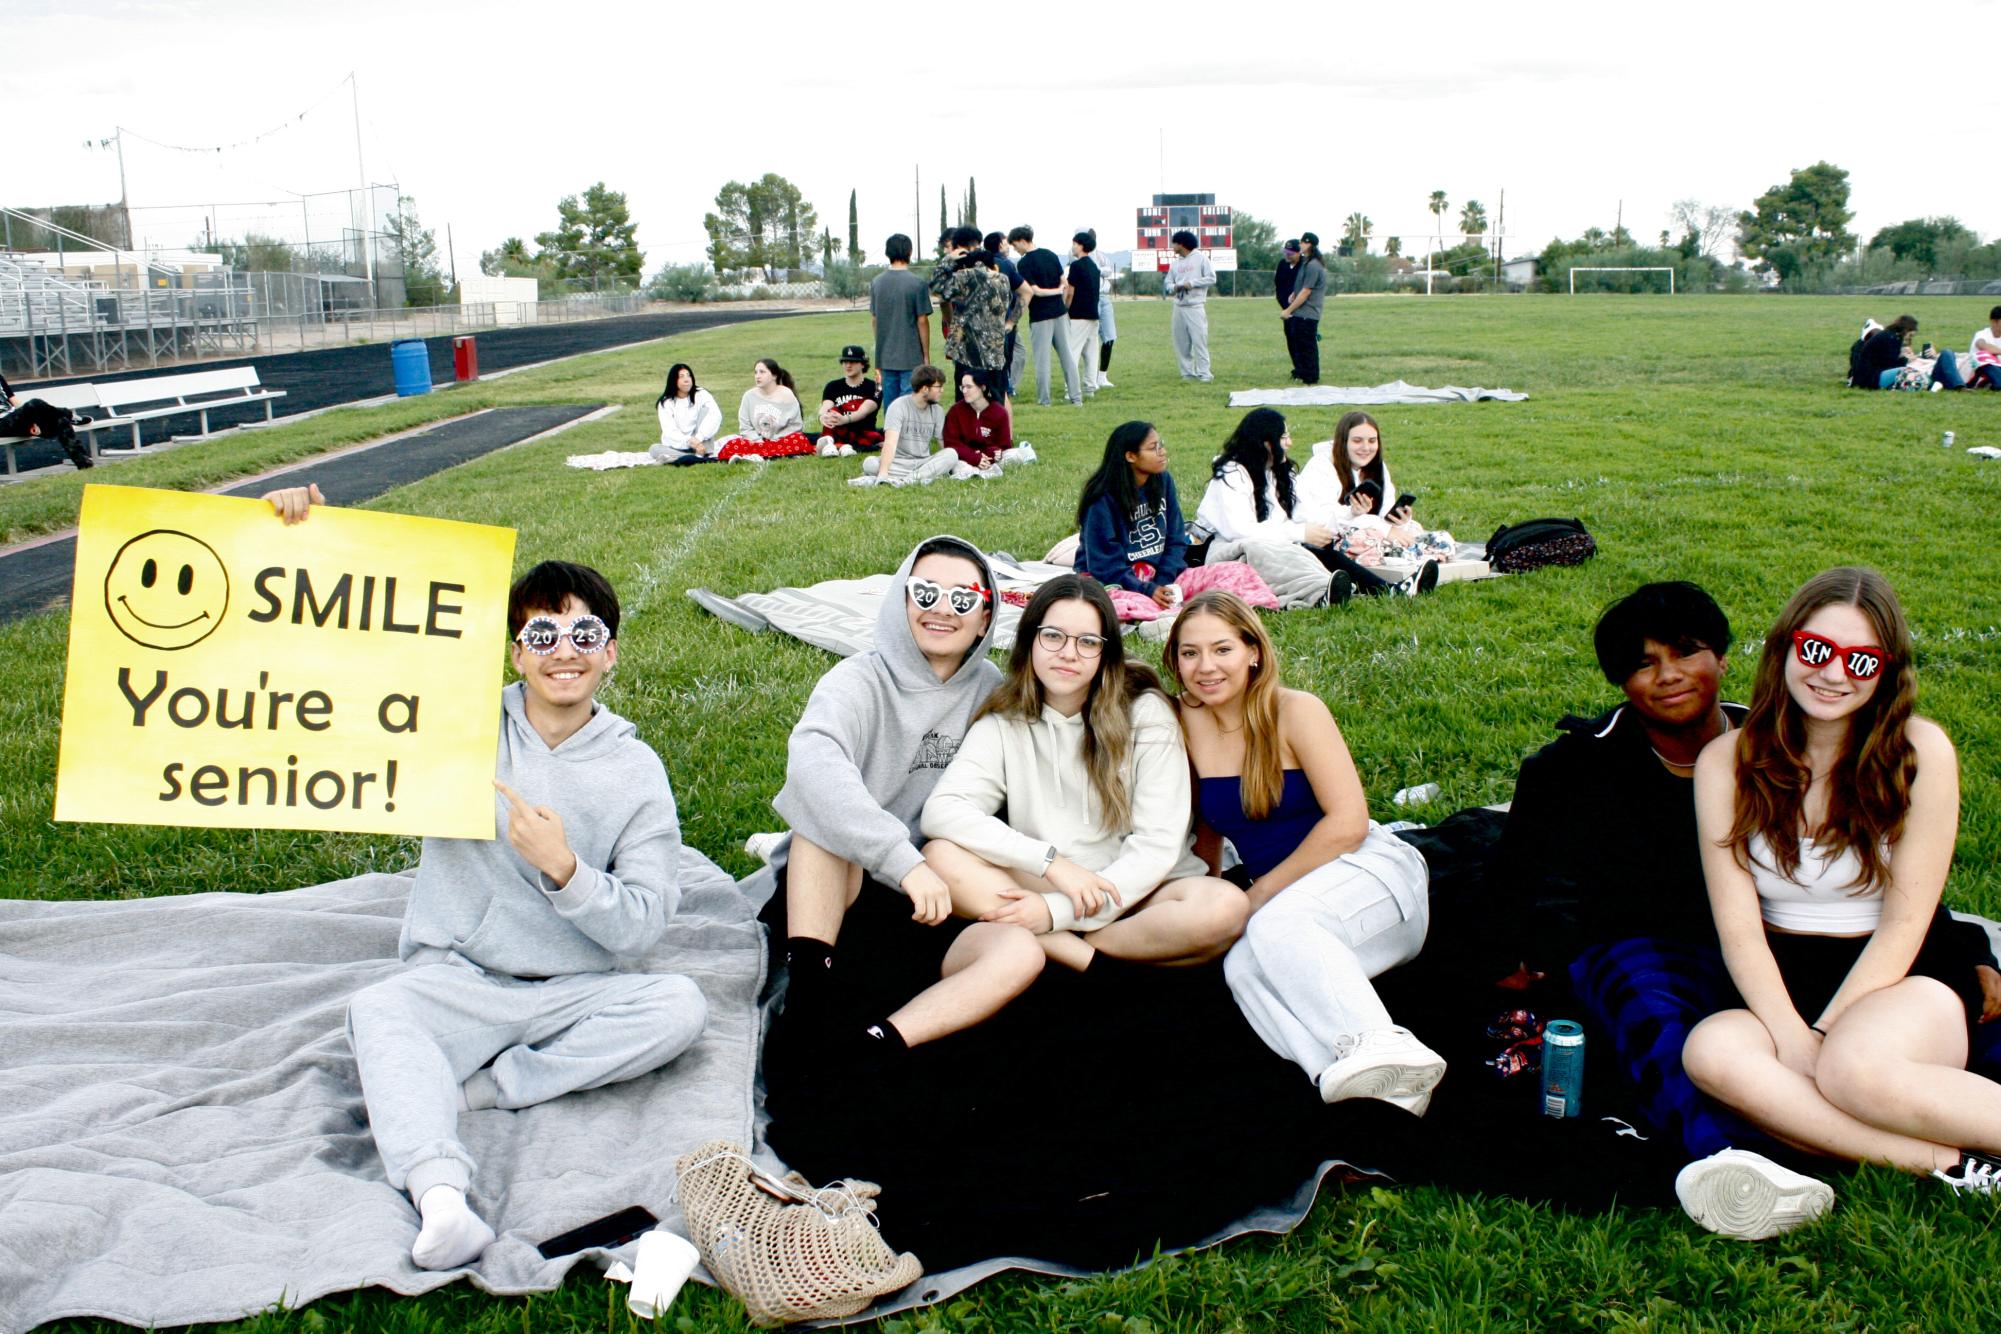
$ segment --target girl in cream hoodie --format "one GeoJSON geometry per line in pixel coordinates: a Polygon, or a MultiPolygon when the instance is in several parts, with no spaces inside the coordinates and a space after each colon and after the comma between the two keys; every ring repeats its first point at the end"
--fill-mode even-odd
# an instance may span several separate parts
{"type": "Polygon", "coordinates": [[[1209,877],[1190,849],[1191,787],[1187,758],[1174,710],[1149,667],[1125,659],[1115,611],[1101,584],[1073,573],[1045,582],[1022,613],[1006,679],[981,710],[923,809],[924,855],[951,890],[955,914],[984,921],[1018,924],[1037,934],[1050,958],[1080,971],[1101,956],[1152,964],[1217,958],[1238,938],[1246,919],[1246,899],[1234,885],[1209,877]]]}

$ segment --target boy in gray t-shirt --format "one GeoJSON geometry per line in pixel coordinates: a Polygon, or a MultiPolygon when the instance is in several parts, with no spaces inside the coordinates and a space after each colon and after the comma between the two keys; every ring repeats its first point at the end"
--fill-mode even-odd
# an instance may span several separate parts
{"type": "Polygon", "coordinates": [[[926,280],[908,268],[913,248],[910,238],[900,233],[887,238],[886,251],[890,267],[870,283],[870,306],[876,363],[881,377],[881,402],[886,406],[910,392],[913,369],[929,362],[930,317],[933,307],[926,280]]]}
{"type": "Polygon", "coordinates": [[[939,368],[922,364],[911,373],[912,391],[890,405],[885,420],[885,435],[880,456],[863,460],[863,475],[849,480],[853,486],[927,484],[951,473],[958,455],[943,447],[933,454],[932,444],[941,444],[945,412],[941,403],[944,374],[939,368]]]}

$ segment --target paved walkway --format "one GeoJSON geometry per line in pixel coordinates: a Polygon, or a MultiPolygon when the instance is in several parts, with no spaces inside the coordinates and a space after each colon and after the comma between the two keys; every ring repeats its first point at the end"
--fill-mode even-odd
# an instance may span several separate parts
{"type": "MultiPolygon", "coordinates": [[[[601,409],[583,405],[496,408],[288,467],[222,488],[216,494],[257,497],[277,485],[317,484],[330,499],[341,505],[357,505],[393,489],[480,456],[564,428],[601,409]]],[[[73,530],[28,542],[0,554],[0,624],[68,604],[75,560],[75,535],[73,530]]]]}

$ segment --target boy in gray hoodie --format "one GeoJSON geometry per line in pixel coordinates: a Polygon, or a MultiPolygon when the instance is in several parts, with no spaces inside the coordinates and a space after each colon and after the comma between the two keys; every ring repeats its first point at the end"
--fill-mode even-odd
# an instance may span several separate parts
{"type": "Polygon", "coordinates": [[[764,915],[790,973],[783,1026],[814,1058],[892,1060],[909,1047],[970,1027],[993,1014],[1032,983],[1042,965],[1042,950],[1021,927],[952,921],[949,888],[922,860],[919,821],[924,803],[962,741],[973,714],[1001,680],[987,656],[996,592],[984,555],[959,538],[940,535],[921,543],[901,565],[879,612],[873,649],[840,662],[820,680],[789,740],[786,782],[772,804],[793,830],[774,850],[775,891],[764,915]]]}
{"type": "Polygon", "coordinates": [[[406,970],[355,995],[347,1022],[371,1126],[390,1184],[409,1193],[422,1218],[411,1259],[425,1269],[453,1269],[476,1260],[496,1234],[466,1203],[474,1163],[455,1133],[460,1113],[491,1108],[513,1110],[652,1072],[695,1043],[706,1024],[706,1003],[696,984],[683,976],[616,971],[658,942],[678,904],[680,836],[675,801],[661,761],[630,723],[593,700],[598,683],[615,662],[619,604],[607,580],[590,568],[553,560],[530,569],[509,594],[510,659],[522,680],[505,688],[496,770],[496,839],[425,838],[401,938],[406,970]]]}

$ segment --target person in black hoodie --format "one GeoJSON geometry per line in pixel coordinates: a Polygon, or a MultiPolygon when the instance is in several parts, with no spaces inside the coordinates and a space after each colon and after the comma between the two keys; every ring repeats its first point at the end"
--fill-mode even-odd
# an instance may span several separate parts
{"type": "Polygon", "coordinates": [[[1877,330],[1864,338],[1852,362],[1850,383],[1856,388],[1873,390],[1890,387],[1885,381],[1886,373],[1901,370],[1911,354],[1906,344],[1907,337],[1918,329],[1918,323],[1912,315],[1901,315],[1888,326],[1877,330]]]}

